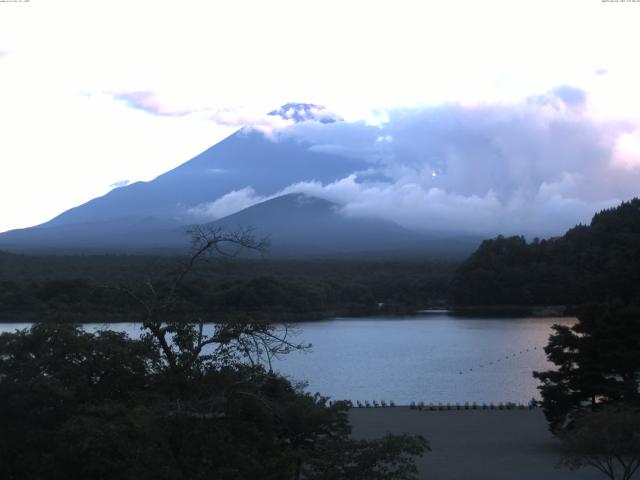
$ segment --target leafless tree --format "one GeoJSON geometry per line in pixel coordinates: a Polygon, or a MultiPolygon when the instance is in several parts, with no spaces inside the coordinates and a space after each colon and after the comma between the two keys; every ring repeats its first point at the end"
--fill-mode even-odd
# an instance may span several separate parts
{"type": "Polygon", "coordinates": [[[148,277],[142,289],[123,288],[141,307],[143,312],[142,329],[144,338],[158,345],[169,370],[180,376],[201,372],[202,368],[218,361],[227,365],[235,360],[246,362],[252,366],[264,363],[272,372],[272,360],[280,355],[308,347],[291,340],[291,326],[255,322],[219,322],[212,326],[212,332],[205,332],[205,318],[175,318],[172,312],[178,300],[179,287],[193,271],[197,263],[207,257],[224,258],[234,257],[244,252],[264,254],[268,247],[268,239],[257,239],[250,228],[233,231],[198,225],[189,230],[192,238],[192,249],[185,262],[169,274],[163,285],[148,277]]]}

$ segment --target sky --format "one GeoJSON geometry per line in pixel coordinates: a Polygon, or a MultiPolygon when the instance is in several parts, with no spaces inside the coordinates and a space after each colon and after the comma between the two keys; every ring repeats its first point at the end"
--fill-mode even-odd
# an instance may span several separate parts
{"type": "MultiPolygon", "coordinates": [[[[640,2],[605,2],[601,0],[409,2],[349,1],[155,1],[32,0],[0,4],[0,231],[34,225],[129,182],[148,180],[181,164],[244,125],[264,131],[274,141],[293,136],[306,139],[320,148],[371,159],[373,173],[384,175],[384,181],[367,180],[366,173],[342,179],[328,186],[310,182],[287,189],[312,193],[342,203],[347,214],[385,216],[414,227],[466,225],[471,232],[513,232],[524,229],[551,235],[579,221],[587,221],[594,211],[640,194],[640,69],[636,61],[640,35],[640,2]],[[310,122],[292,125],[286,118],[266,119],[264,114],[288,102],[307,102],[324,105],[347,121],[326,125],[310,122]]],[[[249,187],[242,193],[232,192],[238,206],[257,201],[249,187]]]]}

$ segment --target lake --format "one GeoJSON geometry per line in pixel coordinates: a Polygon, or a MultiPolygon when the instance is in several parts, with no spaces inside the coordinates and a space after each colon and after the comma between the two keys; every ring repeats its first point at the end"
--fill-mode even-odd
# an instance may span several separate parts
{"type": "MultiPolygon", "coordinates": [[[[554,323],[569,325],[576,321],[572,318],[478,318],[456,317],[444,312],[431,312],[409,317],[339,318],[325,321],[305,322],[296,325],[297,341],[314,345],[309,353],[295,352],[275,362],[274,368],[295,381],[308,381],[308,391],[318,392],[336,399],[394,401],[398,404],[423,401],[427,403],[502,402],[526,402],[533,397],[540,398],[536,388],[538,384],[530,372],[551,368],[543,351],[554,323]]],[[[139,325],[130,323],[108,325],[96,324],[84,325],[89,330],[108,328],[127,332],[132,336],[139,335],[139,325]]],[[[24,328],[30,324],[0,324],[0,332],[24,328]]]]}

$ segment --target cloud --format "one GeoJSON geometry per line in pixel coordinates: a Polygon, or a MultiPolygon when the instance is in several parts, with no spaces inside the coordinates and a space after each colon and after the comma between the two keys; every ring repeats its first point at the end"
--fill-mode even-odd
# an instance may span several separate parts
{"type": "MultiPolygon", "coordinates": [[[[561,86],[542,95],[519,102],[472,105],[449,104],[419,108],[388,110],[386,121],[376,126],[361,122],[332,122],[302,121],[269,133],[272,141],[296,139],[311,145],[311,149],[367,160],[371,166],[367,172],[358,172],[331,183],[307,182],[295,184],[272,194],[305,193],[339,203],[345,215],[388,218],[413,229],[425,231],[452,231],[485,235],[524,234],[531,236],[557,235],[579,222],[588,222],[595,212],[640,194],[640,129],[632,121],[600,120],[589,114],[589,99],[584,91],[568,86],[561,86]]],[[[252,189],[242,189],[220,198],[204,210],[217,218],[271,197],[258,197],[252,189]]]]}
{"type": "Polygon", "coordinates": [[[544,107],[549,110],[553,110],[561,112],[575,112],[580,113],[580,110],[586,107],[588,100],[588,96],[585,90],[568,85],[561,85],[554,88],[542,95],[537,95],[531,96],[526,99],[527,103],[535,106],[544,107]]]}
{"type": "Polygon", "coordinates": [[[611,201],[590,202],[575,198],[565,197],[558,190],[559,184],[544,184],[535,195],[528,197],[519,193],[503,200],[495,191],[490,190],[483,195],[472,194],[464,195],[437,187],[431,187],[418,183],[383,183],[371,184],[361,181],[354,175],[326,185],[315,182],[304,182],[289,186],[281,193],[301,193],[325,199],[342,205],[341,213],[347,216],[383,218],[400,224],[408,228],[427,233],[444,234],[450,233],[487,235],[506,234],[526,234],[530,236],[555,235],[578,222],[588,220],[596,210],[608,207],[616,203],[611,201]]]}
{"type": "Polygon", "coordinates": [[[156,93],[149,91],[131,91],[129,92],[121,92],[113,94],[113,98],[116,100],[121,101],[131,108],[143,111],[150,114],[160,116],[169,116],[174,117],[187,115],[192,112],[190,110],[182,109],[171,109],[162,104],[159,100],[156,93]]]}
{"type": "Polygon", "coordinates": [[[338,114],[320,105],[299,103],[288,103],[268,114],[254,112],[246,109],[226,109],[220,110],[211,115],[210,119],[220,125],[242,127],[248,130],[254,130],[262,133],[269,138],[274,139],[283,130],[293,125],[307,122],[327,124],[340,120],[338,114]]]}
{"type": "Polygon", "coordinates": [[[128,180],[123,180],[114,183],[109,186],[111,189],[124,187],[130,184],[131,182],[128,180]]]}
{"type": "Polygon", "coordinates": [[[290,118],[284,118],[279,115],[275,115],[257,114],[246,110],[238,109],[225,109],[216,112],[209,118],[219,125],[241,127],[258,131],[271,138],[275,131],[288,127],[295,124],[295,120],[290,118]]]}
{"type": "Polygon", "coordinates": [[[580,107],[585,105],[587,98],[586,92],[584,90],[568,85],[565,85],[554,88],[552,92],[567,105],[573,107],[580,107]]]}
{"type": "Polygon", "coordinates": [[[617,166],[621,167],[631,172],[640,169],[640,128],[639,128],[632,132],[625,133],[619,136],[616,141],[612,163],[617,166]]]}
{"type": "Polygon", "coordinates": [[[287,103],[278,109],[270,113],[269,115],[277,115],[283,118],[292,120],[296,123],[307,121],[317,121],[321,123],[330,123],[341,120],[341,116],[335,112],[330,110],[324,106],[320,105],[305,103],[287,103]]]}
{"type": "Polygon", "coordinates": [[[242,189],[232,191],[222,196],[213,202],[200,204],[200,205],[188,209],[187,213],[193,221],[200,222],[213,221],[227,216],[266,200],[272,197],[261,196],[257,195],[254,189],[250,187],[246,187],[242,189]]]}

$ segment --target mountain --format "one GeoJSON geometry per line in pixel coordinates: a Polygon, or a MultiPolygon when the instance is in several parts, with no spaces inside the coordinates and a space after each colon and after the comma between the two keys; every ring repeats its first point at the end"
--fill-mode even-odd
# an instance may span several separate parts
{"type": "MultiPolygon", "coordinates": [[[[270,257],[385,256],[392,257],[429,256],[465,257],[479,244],[479,239],[430,237],[408,230],[393,222],[370,218],[352,218],[341,214],[339,205],[322,199],[301,194],[288,194],[271,199],[247,208],[229,216],[208,224],[212,228],[222,228],[230,232],[250,227],[257,238],[269,238],[270,247],[268,253],[270,257]]],[[[0,247],[21,251],[115,251],[168,253],[185,251],[189,245],[188,226],[151,217],[134,217],[127,219],[119,219],[118,228],[107,232],[114,222],[89,222],[16,230],[0,235],[0,247]]]]}
{"type": "Polygon", "coordinates": [[[212,226],[232,230],[249,225],[253,227],[254,234],[259,237],[268,237],[270,241],[270,254],[274,256],[323,256],[332,255],[363,256],[374,254],[381,256],[409,256],[422,255],[428,251],[432,254],[437,251],[448,256],[461,256],[469,253],[479,242],[456,242],[451,239],[432,238],[406,229],[391,221],[371,218],[353,218],[341,214],[339,205],[325,200],[301,194],[289,194],[266,201],[214,222],[212,226]]]}
{"type": "MultiPolygon", "coordinates": [[[[155,217],[187,224],[194,220],[187,215],[189,209],[215,200],[229,192],[251,186],[257,195],[270,196],[294,183],[314,180],[327,183],[347,176],[355,171],[366,169],[369,165],[364,161],[331,154],[313,151],[310,144],[291,139],[270,140],[262,133],[245,129],[237,132],[183,164],[149,182],[138,182],[111,191],[107,194],[63,213],[42,226],[53,226],[92,222],[102,222],[123,219],[155,217]]],[[[291,112],[292,120],[303,120],[309,117],[312,105],[302,104],[288,104],[271,114],[285,114],[291,112]]]]}
{"type": "Polygon", "coordinates": [[[40,226],[14,230],[0,234],[0,248],[12,251],[54,253],[92,253],[116,251],[160,253],[184,250],[184,246],[189,244],[189,239],[185,232],[187,228],[178,222],[156,217],[131,216],[99,221],[91,221],[54,225],[45,224],[40,226]]]}
{"type": "MultiPolygon", "coordinates": [[[[248,129],[242,129],[183,164],[148,182],[139,182],[112,190],[108,194],[66,211],[40,226],[0,233],[0,248],[17,251],[55,251],[59,252],[118,251],[154,252],[183,250],[189,239],[185,233],[187,226],[202,220],[195,217],[193,212],[233,191],[251,187],[257,196],[270,198],[291,184],[307,181],[331,182],[370,167],[365,161],[317,151],[308,143],[292,139],[271,140],[261,132],[248,129]]],[[[221,226],[255,226],[257,233],[271,236],[274,250],[282,255],[369,252],[414,252],[432,249],[433,253],[455,251],[469,253],[480,240],[427,238],[390,222],[379,220],[346,217],[338,213],[339,207],[323,200],[299,196],[282,196],[247,209],[217,222],[221,226]]],[[[295,122],[312,119],[324,123],[340,121],[318,106],[309,104],[288,104],[270,113],[295,122]]]]}

